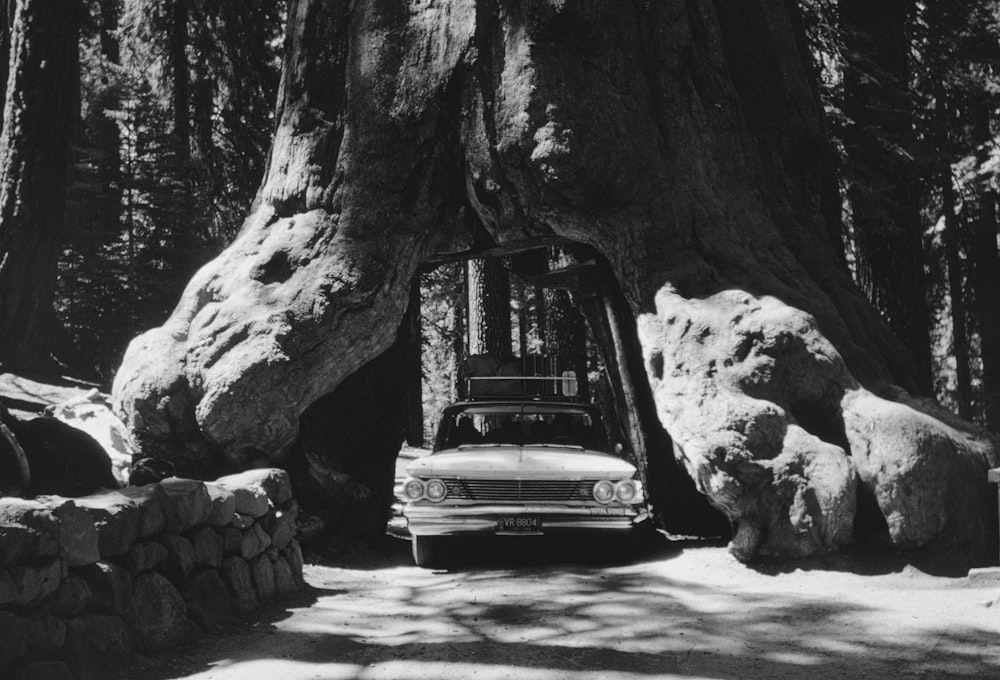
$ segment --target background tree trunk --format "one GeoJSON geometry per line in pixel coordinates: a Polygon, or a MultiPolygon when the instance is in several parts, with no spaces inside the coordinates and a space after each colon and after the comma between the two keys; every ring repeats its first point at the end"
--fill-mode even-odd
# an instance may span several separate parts
{"type": "Polygon", "coordinates": [[[77,0],[55,4],[41,0],[18,0],[11,29],[10,62],[0,141],[0,329],[0,361],[6,370],[38,371],[51,367],[52,339],[55,331],[52,304],[56,280],[56,268],[63,236],[63,220],[71,138],[77,122],[78,39],[80,7],[77,0]]]}
{"type": "Polygon", "coordinates": [[[467,265],[468,299],[468,348],[470,356],[490,353],[502,360],[512,355],[512,335],[509,275],[501,259],[497,258],[470,259],[467,265]]]}
{"type": "Polygon", "coordinates": [[[909,396],[891,384],[918,385],[905,351],[851,281],[834,241],[839,213],[823,121],[792,3],[757,0],[742,2],[532,4],[468,0],[406,8],[385,0],[340,3],[292,1],[277,130],[266,180],[238,240],[195,276],[168,322],[134,340],[114,384],[115,407],[147,451],[204,465],[221,460],[232,466],[284,461],[298,437],[302,414],[393,345],[418,268],[463,254],[474,257],[570,243],[586,244],[603,264],[601,281],[580,277],[612,331],[595,333],[621,388],[618,404],[633,437],[659,437],[634,453],[652,487],[667,482],[672,453],[736,530],[731,550],[742,560],[765,554],[812,554],[850,544],[859,483],[875,497],[895,543],[974,552],[987,544],[989,498],[984,469],[997,458],[984,434],[909,396]]]}
{"type": "Polygon", "coordinates": [[[844,135],[849,183],[848,191],[862,287],[914,358],[915,387],[923,394],[931,394],[929,317],[917,180],[910,161],[916,145],[909,94],[909,66],[910,43],[906,29],[917,4],[912,0],[890,0],[874,3],[867,0],[843,0],[839,3],[840,21],[845,38],[844,109],[853,122],[844,135]]]}

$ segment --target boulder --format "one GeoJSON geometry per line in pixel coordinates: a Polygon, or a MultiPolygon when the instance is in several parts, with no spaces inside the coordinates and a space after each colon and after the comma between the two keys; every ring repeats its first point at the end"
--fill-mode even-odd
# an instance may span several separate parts
{"type": "Polygon", "coordinates": [[[85,496],[101,489],[115,489],[120,485],[112,471],[111,459],[100,444],[85,432],[49,416],[43,416],[21,421],[4,410],[0,414],[2,421],[14,435],[24,452],[29,464],[31,477],[28,492],[33,495],[50,494],[71,497],[85,496]]]}
{"type": "Polygon", "coordinates": [[[5,576],[0,575],[0,603],[7,602],[14,602],[24,605],[33,603],[55,592],[58,588],[61,581],[64,565],[59,559],[54,558],[27,565],[17,565],[8,569],[5,576]]]}
{"type": "Polygon", "coordinates": [[[134,636],[136,647],[143,652],[152,653],[160,652],[176,646],[186,641],[190,633],[190,625],[184,600],[172,583],[156,572],[146,572],[137,577],[131,601],[131,607],[128,621],[134,636]]]}
{"type": "Polygon", "coordinates": [[[66,623],[66,644],[64,650],[66,661],[78,680],[104,680],[129,668],[134,661],[135,649],[131,635],[123,619],[116,616],[91,614],[70,619],[66,623]]]}
{"type": "Polygon", "coordinates": [[[15,664],[25,653],[28,647],[29,634],[25,619],[10,612],[0,610],[0,674],[15,664]]]}
{"type": "Polygon", "coordinates": [[[224,552],[223,539],[212,527],[204,526],[193,531],[187,536],[192,544],[194,552],[194,567],[205,567],[218,568],[221,564],[224,552]]]}
{"type": "Polygon", "coordinates": [[[262,554],[248,561],[251,576],[258,598],[261,603],[267,603],[274,599],[276,590],[274,571],[270,560],[267,556],[262,554]]]}
{"type": "Polygon", "coordinates": [[[211,482],[206,482],[205,487],[210,499],[212,507],[210,514],[205,523],[211,526],[218,527],[225,527],[230,523],[236,510],[236,502],[234,493],[230,490],[211,482]]]}
{"type": "Polygon", "coordinates": [[[96,527],[98,535],[98,545],[100,553],[103,558],[115,557],[125,555],[139,536],[141,522],[148,511],[147,507],[121,492],[112,491],[77,499],[76,504],[88,513],[96,527]]]}
{"type": "Polygon", "coordinates": [[[234,603],[218,570],[214,569],[206,569],[193,574],[187,581],[182,594],[187,607],[189,617],[203,629],[211,631],[216,629],[230,620],[234,611],[234,603]]]}
{"type": "Polygon", "coordinates": [[[8,566],[29,557],[56,556],[60,551],[60,528],[58,520],[47,506],[36,501],[17,498],[0,498],[0,567],[8,566]]]}
{"type": "Polygon", "coordinates": [[[167,534],[160,536],[158,540],[166,550],[166,576],[175,583],[182,583],[191,573],[195,564],[195,556],[193,544],[185,537],[167,534]]]}
{"type": "Polygon", "coordinates": [[[283,550],[294,537],[297,529],[296,524],[296,518],[298,513],[296,507],[293,507],[288,510],[278,510],[269,519],[267,523],[267,531],[270,538],[272,546],[279,550],[283,550]]]}
{"type": "Polygon", "coordinates": [[[297,540],[292,540],[287,547],[284,554],[293,573],[298,581],[303,585],[305,584],[303,572],[304,572],[304,560],[300,545],[297,540]]]}
{"type": "Polygon", "coordinates": [[[94,605],[100,613],[109,614],[124,617],[128,612],[132,593],[133,581],[129,571],[125,568],[109,562],[100,562],[74,571],[88,586],[94,605]]]}
{"type": "Polygon", "coordinates": [[[675,452],[701,491],[728,517],[735,531],[729,549],[744,562],[763,555],[802,556],[840,548],[852,542],[859,482],[874,494],[889,525],[889,536],[896,545],[922,546],[950,535],[966,546],[985,536],[982,497],[987,462],[993,452],[989,437],[966,425],[959,429],[945,426],[942,413],[931,418],[913,405],[878,396],[862,387],[850,374],[836,349],[819,333],[815,318],[772,297],[758,298],[742,291],[727,291],[702,299],[685,299],[667,287],[656,296],[657,314],[640,317],[640,341],[660,420],[673,439],[675,452]]]}
{"type": "Polygon", "coordinates": [[[243,538],[242,531],[234,527],[227,527],[221,530],[221,534],[223,539],[223,551],[226,556],[237,554],[239,553],[243,538]]]}
{"type": "Polygon", "coordinates": [[[237,610],[244,613],[256,609],[260,604],[256,588],[252,580],[247,561],[240,557],[234,556],[224,559],[220,572],[237,610]]]}
{"type": "Polygon", "coordinates": [[[93,596],[87,581],[77,575],[74,571],[61,580],[58,589],[45,601],[44,606],[57,616],[64,618],[76,616],[82,613],[93,601],[93,596]]]}
{"type": "Polygon", "coordinates": [[[51,614],[43,612],[34,612],[24,620],[28,633],[28,649],[39,653],[50,655],[64,645],[66,634],[66,627],[64,622],[51,614]]]}
{"type": "Polygon", "coordinates": [[[299,588],[299,583],[291,567],[285,557],[278,557],[273,564],[273,571],[275,588],[278,594],[283,596],[296,592],[299,588]]]}
{"type": "Polygon", "coordinates": [[[59,534],[60,554],[65,557],[68,567],[76,567],[94,563],[100,559],[98,532],[91,515],[79,507],[74,501],[58,497],[43,497],[45,503],[59,522],[60,528],[59,534]]]}
{"type": "Polygon", "coordinates": [[[235,512],[248,517],[257,518],[264,516],[270,509],[269,497],[266,490],[261,485],[249,486],[242,486],[239,481],[240,475],[232,477],[223,477],[216,481],[217,486],[230,491],[235,495],[235,512]]]}
{"type": "Polygon", "coordinates": [[[212,503],[208,492],[202,482],[194,480],[172,477],[162,480],[155,488],[161,497],[166,521],[166,530],[171,533],[180,534],[205,523],[212,511],[212,503]]]}
{"type": "Polygon", "coordinates": [[[240,554],[244,559],[249,560],[264,552],[271,544],[271,540],[269,536],[259,524],[254,524],[251,528],[243,532],[240,548],[240,554]]]}
{"type": "Polygon", "coordinates": [[[148,538],[164,532],[167,526],[165,511],[163,505],[163,496],[155,486],[132,486],[121,489],[121,493],[130,499],[138,507],[140,515],[138,534],[140,538],[148,538]]]}
{"type": "Polygon", "coordinates": [[[113,474],[121,486],[128,482],[128,473],[135,450],[128,433],[121,421],[111,411],[108,399],[95,388],[85,393],[59,403],[46,409],[47,414],[65,423],[90,435],[103,449],[111,461],[113,474]]]}
{"type": "Polygon", "coordinates": [[[274,506],[278,507],[291,500],[293,496],[290,478],[285,470],[277,468],[259,468],[220,478],[216,482],[219,486],[233,490],[240,488],[262,488],[274,506]]]}
{"type": "Polygon", "coordinates": [[[167,556],[167,549],[162,544],[150,541],[141,541],[133,544],[123,561],[134,576],[144,571],[155,570],[166,564],[167,556]]]}

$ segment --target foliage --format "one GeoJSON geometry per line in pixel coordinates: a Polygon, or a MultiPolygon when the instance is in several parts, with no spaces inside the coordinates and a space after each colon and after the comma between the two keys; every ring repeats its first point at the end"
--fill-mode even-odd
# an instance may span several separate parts
{"type": "Polygon", "coordinates": [[[88,4],[90,19],[81,37],[81,122],[67,208],[68,237],[60,268],[57,312],[76,349],[73,368],[101,379],[110,379],[129,340],[141,331],[162,323],[192,274],[235,235],[262,178],[270,137],[279,73],[283,3],[244,0],[239,3],[204,0],[95,0],[88,4]],[[187,67],[183,76],[193,95],[186,99],[175,97],[181,62],[187,67]],[[173,20],[176,2],[183,2],[186,20],[180,30],[173,20]],[[182,53],[170,55],[180,31],[182,53]]]}

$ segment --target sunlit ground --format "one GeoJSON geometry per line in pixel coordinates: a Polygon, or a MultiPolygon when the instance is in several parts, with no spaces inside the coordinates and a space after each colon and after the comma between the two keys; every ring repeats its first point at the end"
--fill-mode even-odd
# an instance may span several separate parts
{"type": "Polygon", "coordinates": [[[409,566],[406,542],[397,541],[372,566],[307,566],[307,579],[317,589],[312,605],[283,610],[269,621],[204,645],[190,653],[149,671],[148,678],[181,677],[227,679],[382,678],[386,679],[503,678],[526,680],[557,678],[1000,678],[1000,606],[986,606],[1000,597],[1000,588],[971,587],[964,578],[931,577],[912,567],[889,565],[873,576],[841,570],[858,566],[843,561],[826,567],[767,573],[739,565],[720,547],[667,548],[625,565],[594,558],[594,554],[550,545],[538,556],[532,545],[489,547],[452,572],[433,572],[409,566]]]}

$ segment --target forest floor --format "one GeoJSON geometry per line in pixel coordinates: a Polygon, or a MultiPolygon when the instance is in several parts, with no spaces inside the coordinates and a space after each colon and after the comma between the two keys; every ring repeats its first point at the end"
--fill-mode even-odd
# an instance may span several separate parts
{"type": "Polygon", "coordinates": [[[720,543],[666,539],[658,534],[630,561],[604,559],[595,547],[555,542],[472,545],[453,570],[433,571],[412,566],[407,540],[388,536],[380,546],[337,544],[307,554],[306,576],[310,592],[254,621],[208,637],[183,650],[147,660],[127,676],[141,680],[164,680],[173,678],[299,680],[313,679],[464,680],[471,678],[533,680],[564,678],[607,680],[646,678],[808,679],[845,678],[1000,678],[1000,583],[958,576],[934,576],[893,554],[844,555],[752,568],[735,561],[720,543]]]}

